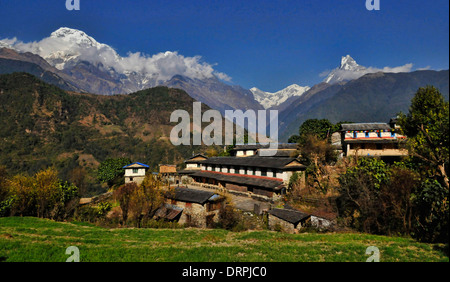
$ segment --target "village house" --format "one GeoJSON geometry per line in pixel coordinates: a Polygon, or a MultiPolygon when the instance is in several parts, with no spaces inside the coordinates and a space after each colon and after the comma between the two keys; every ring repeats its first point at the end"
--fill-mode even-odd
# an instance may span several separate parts
{"type": "MultiPolygon", "coordinates": [[[[230,152],[232,156],[238,157],[261,156],[263,152],[267,152],[275,149],[270,149],[269,145],[253,144],[246,144],[244,145],[236,145],[230,152]]],[[[297,149],[298,143],[279,143],[276,150],[275,154],[271,154],[272,157],[297,157],[298,155],[297,149]]]]}
{"type": "Polygon", "coordinates": [[[298,233],[303,227],[310,226],[319,229],[325,229],[330,227],[333,225],[333,221],[331,219],[323,217],[316,215],[306,213],[293,209],[280,209],[276,208],[268,211],[268,225],[270,229],[275,229],[281,228],[282,231],[289,233],[298,233]]]}
{"type": "Polygon", "coordinates": [[[276,208],[268,211],[268,225],[269,229],[276,230],[280,228],[283,231],[289,233],[297,233],[301,229],[302,225],[306,225],[306,224],[310,219],[310,215],[302,212],[290,209],[278,209],[276,208]]]}
{"type": "Polygon", "coordinates": [[[176,165],[164,164],[160,164],[159,167],[159,175],[163,177],[164,179],[170,183],[178,183],[179,180],[177,176],[178,176],[176,165]]]}
{"type": "Polygon", "coordinates": [[[123,167],[125,171],[125,183],[136,182],[138,185],[141,184],[145,177],[146,173],[149,168],[149,166],[148,165],[137,162],[130,164],[123,167]]]}
{"type": "Polygon", "coordinates": [[[221,207],[224,203],[224,197],[214,192],[176,187],[173,192],[167,195],[165,205],[158,211],[156,215],[161,218],[164,218],[168,220],[177,220],[181,224],[185,224],[189,226],[204,227],[211,227],[217,222],[219,217],[218,214],[221,207]]]}
{"type": "Polygon", "coordinates": [[[252,155],[248,156],[248,151],[253,151],[255,147],[236,146],[235,151],[237,155],[229,157],[214,157],[208,158],[201,155],[196,155],[186,161],[186,170],[179,173],[189,175],[192,181],[191,184],[203,187],[217,189],[224,189],[230,192],[267,199],[273,199],[285,194],[286,188],[293,173],[298,172],[303,172],[307,168],[295,158],[289,156],[292,152],[281,157],[263,157],[258,154],[261,147],[257,148],[252,155]],[[237,154],[242,155],[247,155],[247,157],[238,157],[237,154]],[[244,151],[241,153],[237,152],[244,151]]]}
{"type": "Polygon", "coordinates": [[[362,123],[342,124],[340,130],[342,151],[344,156],[374,156],[386,159],[397,159],[409,155],[406,149],[402,148],[401,144],[406,140],[405,136],[399,134],[397,126],[393,118],[390,123],[362,123]]]}

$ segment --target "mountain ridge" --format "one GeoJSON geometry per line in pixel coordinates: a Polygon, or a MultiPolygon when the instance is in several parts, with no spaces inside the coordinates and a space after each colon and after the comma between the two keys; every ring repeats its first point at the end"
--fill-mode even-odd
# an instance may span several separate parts
{"type": "Polygon", "coordinates": [[[400,111],[407,112],[412,98],[418,89],[427,85],[432,85],[439,89],[445,98],[449,100],[449,70],[436,71],[428,70],[421,70],[408,73],[370,73],[354,80],[334,84],[322,83],[317,85],[307,92],[298,100],[285,109],[280,116],[280,140],[286,141],[291,135],[296,134],[301,123],[309,119],[328,119],[334,123],[341,121],[366,122],[387,122],[391,118],[396,116],[400,111]]]}
{"type": "Polygon", "coordinates": [[[250,91],[254,94],[255,100],[259,102],[265,109],[269,109],[280,105],[290,98],[295,96],[298,97],[310,89],[310,86],[301,86],[297,84],[292,84],[283,89],[273,93],[269,92],[263,91],[255,87],[251,88],[250,91]]]}

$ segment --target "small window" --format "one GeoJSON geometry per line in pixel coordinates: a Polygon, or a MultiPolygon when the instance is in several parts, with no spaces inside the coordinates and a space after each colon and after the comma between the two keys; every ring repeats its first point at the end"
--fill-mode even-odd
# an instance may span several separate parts
{"type": "Polygon", "coordinates": [[[138,173],[138,169],[137,168],[133,168],[133,173],[136,174],[138,173]]]}
{"type": "Polygon", "coordinates": [[[377,134],[378,137],[381,138],[381,131],[378,131],[377,134]]]}
{"type": "Polygon", "coordinates": [[[129,181],[131,181],[132,183],[133,179],[132,176],[131,178],[130,176],[129,181]]]}
{"type": "Polygon", "coordinates": [[[353,138],[357,138],[357,132],[355,130],[353,133],[353,138]]]}
{"type": "Polygon", "coordinates": [[[369,131],[366,131],[365,133],[365,137],[368,138],[369,138],[369,131]]]}
{"type": "Polygon", "coordinates": [[[397,137],[396,136],[395,132],[391,132],[391,137],[393,138],[397,137]]]}

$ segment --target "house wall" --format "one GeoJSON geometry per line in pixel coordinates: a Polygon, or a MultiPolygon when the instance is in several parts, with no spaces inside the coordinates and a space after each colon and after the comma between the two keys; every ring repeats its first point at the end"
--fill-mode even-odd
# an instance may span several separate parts
{"type": "Polygon", "coordinates": [[[196,169],[200,169],[200,166],[198,164],[194,163],[188,163],[187,165],[186,163],[186,168],[187,170],[196,169]]]}
{"type": "Polygon", "coordinates": [[[329,220],[315,216],[311,215],[311,226],[318,228],[327,228],[331,226],[332,224],[333,223],[329,220]]]}
{"type": "Polygon", "coordinates": [[[125,177],[130,176],[130,177],[145,176],[146,171],[145,168],[138,168],[138,172],[137,173],[133,173],[133,168],[128,168],[126,169],[125,170],[125,177]]]}
{"type": "Polygon", "coordinates": [[[125,177],[125,184],[129,183],[134,182],[138,185],[140,185],[143,181],[145,178],[145,176],[129,176],[125,177]]]}
{"type": "Polygon", "coordinates": [[[301,228],[301,224],[299,223],[297,227],[297,229],[294,225],[295,224],[290,223],[279,218],[270,214],[269,213],[268,219],[268,223],[269,229],[271,229],[273,230],[279,227],[281,227],[282,231],[288,233],[294,233],[298,232],[299,229],[298,228],[301,228]]]}
{"type": "Polygon", "coordinates": [[[217,222],[219,217],[218,215],[219,211],[219,205],[216,210],[207,211],[207,202],[203,205],[196,203],[189,203],[180,201],[168,200],[167,203],[174,205],[178,207],[183,208],[183,211],[178,222],[178,223],[183,224],[187,224],[198,227],[203,228],[207,228],[207,218],[210,217],[212,218],[212,222],[217,222]]]}
{"type": "Polygon", "coordinates": [[[242,192],[247,192],[247,186],[243,186],[229,183],[228,182],[225,186],[226,189],[242,192]]]}
{"type": "Polygon", "coordinates": [[[269,197],[272,197],[273,196],[273,192],[271,191],[266,190],[257,188],[254,188],[253,191],[254,194],[261,195],[269,197]]]}
{"type": "Polygon", "coordinates": [[[254,150],[240,150],[236,151],[236,157],[243,157],[252,156],[256,153],[255,152],[254,150]]]}
{"type": "Polygon", "coordinates": [[[407,150],[397,149],[351,149],[347,150],[347,156],[351,155],[366,156],[370,155],[371,156],[404,156],[408,155],[408,154],[407,150]]]}

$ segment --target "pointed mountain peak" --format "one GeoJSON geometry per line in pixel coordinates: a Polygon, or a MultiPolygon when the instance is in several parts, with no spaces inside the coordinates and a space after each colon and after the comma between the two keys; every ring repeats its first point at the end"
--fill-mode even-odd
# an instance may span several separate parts
{"type": "Polygon", "coordinates": [[[330,72],[329,72],[328,76],[324,79],[324,82],[331,84],[339,82],[348,81],[353,79],[359,75],[359,74],[363,74],[366,69],[365,67],[358,64],[356,62],[349,54],[345,56],[341,57],[341,63],[339,68],[336,68],[330,72]]]}
{"type": "Polygon", "coordinates": [[[341,62],[340,69],[345,70],[351,70],[356,68],[359,66],[356,62],[350,55],[347,55],[341,58],[341,62]]]}

